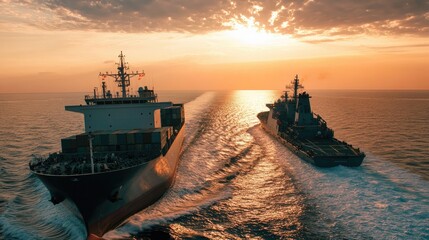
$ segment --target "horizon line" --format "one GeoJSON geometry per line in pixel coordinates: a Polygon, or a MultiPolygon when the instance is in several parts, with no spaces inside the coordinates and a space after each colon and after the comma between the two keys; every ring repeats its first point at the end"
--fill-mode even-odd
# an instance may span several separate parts
{"type": "MultiPolygon", "coordinates": [[[[235,91],[283,91],[283,89],[178,89],[180,90],[174,89],[160,89],[156,91],[201,91],[205,92],[212,91],[216,92],[235,91]]],[[[429,89],[348,89],[350,88],[344,89],[329,89],[315,88],[311,88],[309,89],[305,89],[307,90],[314,91],[312,90],[321,91],[429,91],[429,89]]],[[[42,92],[44,91],[39,92],[35,91],[37,92],[0,92],[0,94],[43,94],[66,93],[92,93],[92,91],[56,91],[42,92]]]]}

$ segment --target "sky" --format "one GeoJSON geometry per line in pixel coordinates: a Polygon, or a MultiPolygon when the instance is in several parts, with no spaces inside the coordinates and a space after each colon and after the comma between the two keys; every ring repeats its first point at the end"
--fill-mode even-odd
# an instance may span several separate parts
{"type": "MultiPolygon", "coordinates": [[[[89,92],[101,82],[99,72],[116,71],[115,63],[120,52],[124,53],[131,70],[145,71],[146,75],[142,80],[133,79],[133,87],[144,85],[164,90],[283,89],[298,73],[306,89],[387,89],[391,90],[412,89],[429,90],[429,0],[377,0],[367,1],[345,0],[275,0],[271,1],[255,0],[139,0],[66,1],[62,0],[0,0],[1,13],[0,18],[0,93],[41,92],[89,92]]],[[[113,88],[113,82],[108,82],[108,86],[113,88]]]]}

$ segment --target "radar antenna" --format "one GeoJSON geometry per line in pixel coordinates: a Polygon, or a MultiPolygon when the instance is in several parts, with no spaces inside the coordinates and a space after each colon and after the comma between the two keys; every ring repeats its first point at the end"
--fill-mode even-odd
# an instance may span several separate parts
{"type": "Polygon", "coordinates": [[[303,87],[299,82],[299,78],[297,73],[293,81],[291,81],[291,85],[287,86],[287,88],[293,89],[294,95],[293,93],[293,98],[296,102],[297,101],[298,93],[298,89],[303,88],[303,87]]]}
{"type": "Polygon", "coordinates": [[[125,60],[125,55],[123,55],[122,50],[119,56],[120,62],[116,64],[118,65],[118,73],[107,73],[109,72],[103,73],[101,73],[98,75],[104,78],[108,76],[108,77],[112,77],[116,80],[113,80],[118,83],[118,87],[120,87],[122,92],[122,97],[125,98],[127,97],[127,89],[130,85],[130,78],[136,76],[140,76],[138,77],[144,76],[144,71],[140,72],[140,74],[137,70],[136,72],[132,71],[131,73],[127,73],[126,70],[129,70],[128,64],[125,60]]]}

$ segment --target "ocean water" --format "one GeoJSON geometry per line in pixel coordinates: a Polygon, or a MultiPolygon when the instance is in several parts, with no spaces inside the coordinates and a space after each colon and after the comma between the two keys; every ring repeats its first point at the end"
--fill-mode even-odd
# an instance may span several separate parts
{"type": "MultiPolygon", "coordinates": [[[[185,102],[187,123],[186,138],[178,170],[174,184],[158,202],[129,218],[124,225],[107,233],[103,238],[110,239],[335,239],[429,239],[429,91],[311,91],[313,111],[321,115],[335,131],[336,137],[362,149],[367,155],[362,166],[356,168],[338,167],[326,169],[317,168],[299,159],[260,128],[256,114],[267,109],[264,104],[272,102],[282,93],[278,91],[190,92],[159,91],[159,99],[185,102]]],[[[64,105],[82,104],[82,94],[0,94],[0,239],[86,239],[84,225],[61,204],[54,206],[49,201],[49,193],[38,179],[30,174],[28,164],[32,154],[46,154],[60,149],[60,138],[79,133],[84,129],[81,115],[64,111],[64,105]]]]}

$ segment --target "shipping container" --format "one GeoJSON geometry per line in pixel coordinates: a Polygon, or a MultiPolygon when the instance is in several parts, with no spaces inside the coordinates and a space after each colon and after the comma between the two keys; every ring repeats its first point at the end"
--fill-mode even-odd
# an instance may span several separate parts
{"type": "Polygon", "coordinates": [[[172,121],[175,119],[181,119],[184,117],[183,107],[180,105],[176,105],[178,106],[173,106],[161,109],[161,121],[162,127],[170,126],[174,126],[174,124],[172,121]]]}
{"type": "Polygon", "coordinates": [[[61,145],[63,154],[64,153],[72,153],[76,152],[77,144],[76,140],[76,136],[72,136],[67,138],[61,139],[61,145]]]}
{"type": "Polygon", "coordinates": [[[77,153],[89,153],[89,147],[77,147],[77,153]]]}
{"type": "Polygon", "coordinates": [[[117,145],[116,144],[114,145],[108,145],[108,149],[107,147],[108,151],[112,152],[117,151],[120,149],[117,150],[117,145]]]}
{"type": "Polygon", "coordinates": [[[108,152],[109,150],[109,146],[105,145],[100,145],[102,146],[94,146],[93,151],[96,152],[108,152]]]}
{"type": "Polygon", "coordinates": [[[112,133],[113,134],[108,135],[109,137],[109,141],[108,145],[117,145],[117,135],[112,133]]]}
{"type": "MultiPolygon", "coordinates": [[[[112,132],[107,131],[94,133],[92,135],[93,138],[92,143],[94,153],[100,152],[136,151],[144,152],[149,154],[156,153],[160,153],[162,149],[167,150],[175,131],[172,126],[152,129],[136,129],[129,131],[119,130],[112,132]]],[[[88,134],[79,134],[81,135],[72,136],[61,140],[62,152],[67,153],[89,153],[89,141],[88,134]]],[[[175,120],[176,124],[179,121],[175,120]]],[[[174,110],[170,110],[170,112],[174,110]]]]}
{"type": "Polygon", "coordinates": [[[127,135],[126,133],[127,139],[127,144],[130,145],[135,144],[135,133],[128,133],[127,135]]]}
{"type": "Polygon", "coordinates": [[[141,152],[145,151],[144,145],[142,144],[136,144],[135,146],[135,150],[138,151],[143,151],[141,152]]]}
{"type": "Polygon", "coordinates": [[[110,140],[109,138],[109,134],[102,134],[101,136],[100,134],[101,141],[101,145],[109,145],[110,140]]]}
{"type": "Polygon", "coordinates": [[[127,134],[124,134],[120,133],[122,134],[117,134],[117,144],[120,145],[126,145],[127,143],[127,134]]]}
{"type": "Polygon", "coordinates": [[[101,139],[101,135],[93,135],[92,145],[93,144],[95,146],[103,145],[101,139]]]}
{"type": "Polygon", "coordinates": [[[145,132],[141,134],[143,134],[143,142],[144,144],[148,144],[152,142],[152,140],[151,133],[149,132],[145,132]]]}
{"type": "Polygon", "coordinates": [[[161,151],[161,147],[160,144],[150,144],[150,146],[149,144],[150,148],[149,152],[159,152],[161,151]]]}
{"type": "Polygon", "coordinates": [[[76,139],[77,147],[89,147],[89,142],[88,135],[86,134],[78,134],[80,135],[76,135],[76,139]]]}
{"type": "Polygon", "coordinates": [[[151,134],[151,142],[154,143],[160,143],[161,141],[161,133],[160,129],[155,129],[151,134]]]}
{"type": "Polygon", "coordinates": [[[143,142],[143,133],[135,133],[135,143],[138,144],[142,144],[143,142]]]}

